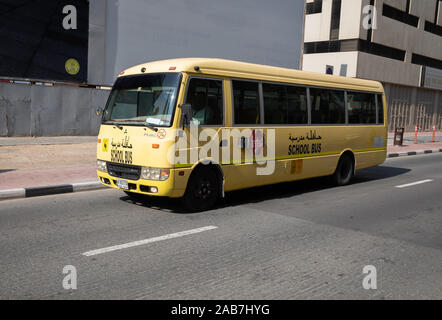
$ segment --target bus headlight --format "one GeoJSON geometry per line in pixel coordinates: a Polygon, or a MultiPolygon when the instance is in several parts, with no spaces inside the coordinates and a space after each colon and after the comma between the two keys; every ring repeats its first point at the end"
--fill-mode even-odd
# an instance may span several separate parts
{"type": "Polygon", "coordinates": [[[153,168],[143,167],[141,173],[141,178],[144,179],[149,180],[164,181],[168,179],[170,174],[170,169],[165,169],[153,168]]]}
{"type": "Polygon", "coordinates": [[[97,170],[104,172],[107,172],[107,169],[106,162],[101,160],[97,160],[97,170]]]}

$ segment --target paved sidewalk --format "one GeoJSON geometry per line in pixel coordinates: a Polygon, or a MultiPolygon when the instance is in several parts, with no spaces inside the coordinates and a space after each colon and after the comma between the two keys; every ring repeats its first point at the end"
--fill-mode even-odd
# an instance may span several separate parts
{"type": "Polygon", "coordinates": [[[393,146],[394,133],[389,133],[388,138],[388,154],[391,156],[398,156],[411,155],[428,152],[428,154],[430,150],[434,152],[437,151],[439,152],[442,148],[442,132],[437,131],[435,137],[435,143],[432,142],[433,136],[433,132],[418,132],[417,140],[417,144],[414,143],[415,139],[415,133],[405,133],[404,135],[403,146],[393,146]]]}
{"type": "Polygon", "coordinates": [[[44,169],[26,170],[7,170],[0,169],[0,190],[35,187],[59,185],[69,184],[83,182],[89,182],[98,181],[96,171],[96,166],[87,166],[85,167],[44,169]]]}
{"type": "Polygon", "coordinates": [[[26,137],[24,138],[0,138],[0,190],[69,184],[80,182],[90,182],[97,181],[96,170],[96,137],[52,137],[32,138],[26,137]]]}
{"type": "MultiPolygon", "coordinates": [[[[433,133],[431,132],[418,132],[417,140],[418,144],[425,143],[432,143],[433,133]]],[[[404,134],[404,144],[414,144],[415,137],[415,133],[412,133],[408,132],[404,134]]],[[[442,132],[440,131],[436,131],[435,140],[435,142],[442,142],[442,132]]],[[[393,145],[394,133],[389,133],[388,136],[388,145],[393,145]]]]}
{"type": "Polygon", "coordinates": [[[442,149],[442,142],[434,142],[436,143],[431,143],[411,144],[407,144],[403,146],[395,146],[389,145],[387,151],[388,149],[388,154],[395,153],[400,153],[413,152],[431,150],[438,150],[442,149]]]}
{"type": "Polygon", "coordinates": [[[58,137],[0,137],[0,146],[9,146],[32,145],[49,145],[72,144],[78,144],[96,142],[97,136],[60,136],[58,137]]]}

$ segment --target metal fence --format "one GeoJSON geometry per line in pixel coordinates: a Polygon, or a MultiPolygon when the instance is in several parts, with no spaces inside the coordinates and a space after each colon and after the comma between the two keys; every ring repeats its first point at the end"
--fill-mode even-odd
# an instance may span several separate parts
{"type": "Polygon", "coordinates": [[[94,135],[98,133],[100,120],[95,113],[96,107],[104,107],[109,94],[109,90],[103,90],[65,85],[56,85],[50,86],[30,84],[0,83],[0,136],[48,136],[71,135],[94,135]]]}
{"type": "Polygon", "coordinates": [[[398,127],[404,127],[406,131],[410,132],[415,130],[416,124],[420,131],[431,131],[434,124],[438,130],[442,130],[442,91],[388,84],[384,84],[389,109],[388,114],[389,124],[388,122],[389,131],[393,131],[398,127]]]}

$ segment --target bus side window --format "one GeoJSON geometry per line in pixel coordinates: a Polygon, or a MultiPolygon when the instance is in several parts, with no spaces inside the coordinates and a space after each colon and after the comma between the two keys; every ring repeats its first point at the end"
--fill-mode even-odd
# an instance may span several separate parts
{"type": "Polygon", "coordinates": [[[352,92],[347,92],[348,102],[348,106],[349,124],[376,124],[376,108],[375,95],[370,93],[352,92]]]}
{"type": "Polygon", "coordinates": [[[234,124],[249,125],[253,125],[260,124],[260,111],[259,90],[259,86],[257,82],[252,82],[232,80],[232,84],[234,105],[234,124]]]}
{"type": "Polygon", "coordinates": [[[307,101],[306,88],[300,87],[281,85],[263,83],[264,107],[264,114],[265,124],[291,125],[295,124],[308,124],[308,116],[307,101]]]}
{"type": "Polygon", "coordinates": [[[190,81],[186,98],[186,103],[190,103],[192,107],[192,121],[197,122],[198,125],[223,125],[223,102],[222,81],[220,80],[203,79],[197,78],[192,78],[190,81]]]}
{"type": "Polygon", "coordinates": [[[285,86],[272,84],[263,83],[262,88],[263,86],[264,110],[264,116],[265,124],[288,124],[288,106],[287,91],[285,86]]]}
{"type": "Polygon", "coordinates": [[[379,124],[384,124],[384,111],[383,96],[381,95],[376,95],[377,99],[378,107],[378,114],[379,124]]]}
{"type": "Polygon", "coordinates": [[[310,88],[311,106],[312,124],[345,124],[345,105],[344,92],[337,90],[314,88],[310,88]]]}
{"type": "Polygon", "coordinates": [[[345,95],[343,91],[331,90],[329,90],[329,109],[330,123],[333,124],[345,124],[346,121],[345,116],[345,95]]]}
{"type": "Polygon", "coordinates": [[[288,102],[288,124],[307,124],[308,122],[307,94],[307,89],[302,87],[287,86],[288,102]]]}

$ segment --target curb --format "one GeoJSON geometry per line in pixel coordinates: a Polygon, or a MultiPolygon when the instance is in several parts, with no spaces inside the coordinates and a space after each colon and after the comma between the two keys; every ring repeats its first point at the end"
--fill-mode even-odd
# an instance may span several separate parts
{"type": "Polygon", "coordinates": [[[424,150],[407,152],[399,153],[389,153],[387,156],[387,158],[394,158],[406,156],[412,156],[425,154],[440,153],[442,152],[442,149],[435,149],[431,150],[424,150]]]}
{"type": "Polygon", "coordinates": [[[2,200],[33,197],[39,196],[69,193],[102,189],[106,188],[104,185],[97,181],[92,182],[75,183],[71,184],[50,186],[35,187],[25,188],[12,189],[8,190],[0,190],[0,201],[2,200]]]}

